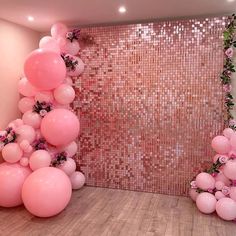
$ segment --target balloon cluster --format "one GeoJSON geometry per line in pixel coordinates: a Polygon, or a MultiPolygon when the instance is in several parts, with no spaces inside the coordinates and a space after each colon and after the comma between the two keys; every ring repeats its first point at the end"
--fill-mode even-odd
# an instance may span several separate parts
{"type": "Polygon", "coordinates": [[[72,86],[73,82],[71,77],[78,76],[84,71],[84,65],[81,59],[75,56],[79,53],[80,47],[78,41],[80,31],[76,30],[68,31],[67,27],[60,23],[52,25],[51,32],[51,36],[43,37],[40,41],[39,48],[31,53],[27,58],[24,65],[24,71],[25,77],[20,79],[18,86],[19,93],[24,96],[19,102],[18,107],[23,114],[22,119],[16,119],[10,123],[5,131],[0,131],[0,151],[5,162],[0,165],[0,206],[7,207],[12,207],[17,206],[23,203],[28,211],[37,216],[42,217],[49,217],[57,214],[63,210],[70,201],[72,190],[81,188],[85,182],[85,178],[83,174],[76,170],[76,164],[73,158],[76,155],[78,147],[75,141],[79,133],[80,124],[77,117],[70,108],[70,103],[75,99],[75,92],[72,86]]]}
{"type": "Polygon", "coordinates": [[[213,163],[211,167],[204,172],[198,174],[191,183],[191,186],[189,194],[193,201],[196,201],[197,208],[203,213],[208,214],[213,213],[215,210],[219,217],[225,220],[231,221],[236,219],[236,135],[235,131],[229,128],[227,128],[223,131],[223,135],[216,136],[212,141],[211,146],[217,153],[213,158],[213,163]]]}

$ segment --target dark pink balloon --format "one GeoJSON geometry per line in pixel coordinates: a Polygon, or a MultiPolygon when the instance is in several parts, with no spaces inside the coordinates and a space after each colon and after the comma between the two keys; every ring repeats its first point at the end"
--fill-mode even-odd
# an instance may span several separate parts
{"type": "Polygon", "coordinates": [[[66,69],[64,61],[59,54],[45,49],[38,49],[34,51],[27,57],[27,58],[24,65],[24,72],[30,83],[40,90],[49,90],[53,89],[57,87],[62,83],[65,78],[66,74],[66,69]]]}

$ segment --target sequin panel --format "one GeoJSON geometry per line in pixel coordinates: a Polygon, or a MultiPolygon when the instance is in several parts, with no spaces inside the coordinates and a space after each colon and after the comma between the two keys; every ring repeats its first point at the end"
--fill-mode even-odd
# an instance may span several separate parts
{"type": "Polygon", "coordinates": [[[73,105],[81,121],[81,133],[78,141],[79,147],[79,152],[77,160],[78,167],[85,173],[88,185],[178,195],[186,195],[188,190],[188,184],[192,177],[210,163],[214,154],[210,147],[210,143],[213,136],[220,133],[223,128],[223,94],[219,78],[223,66],[222,35],[226,18],[218,18],[196,19],[177,21],[169,21],[154,23],[88,28],[83,28],[82,33],[90,35],[94,38],[94,43],[83,48],[80,55],[86,65],[84,74],[75,80],[76,100],[73,105]]]}

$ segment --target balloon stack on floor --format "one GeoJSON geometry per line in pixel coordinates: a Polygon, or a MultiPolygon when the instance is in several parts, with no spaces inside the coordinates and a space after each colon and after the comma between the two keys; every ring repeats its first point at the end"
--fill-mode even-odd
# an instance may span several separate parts
{"type": "Polygon", "coordinates": [[[25,77],[20,79],[18,88],[20,94],[24,96],[19,102],[19,109],[23,114],[22,119],[17,119],[11,122],[5,131],[0,131],[0,149],[5,162],[0,165],[0,206],[5,207],[13,207],[24,204],[27,210],[37,217],[51,217],[61,212],[68,204],[71,198],[72,190],[81,188],[85,182],[85,178],[83,174],[76,170],[76,164],[73,158],[77,152],[77,145],[75,141],[78,136],[80,125],[77,117],[70,108],[70,103],[75,99],[75,92],[72,86],[73,82],[72,78],[80,75],[84,69],[84,65],[81,59],[76,56],[80,49],[78,41],[80,31],[76,29],[69,31],[65,25],[59,23],[52,25],[51,32],[51,36],[43,37],[40,41],[39,48],[31,53],[27,58],[24,65],[24,73],[25,77]]]}
{"type": "Polygon", "coordinates": [[[216,211],[219,217],[227,221],[236,220],[236,134],[231,128],[227,128],[223,131],[223,135],[216,136],[211,143],[212,147],[217,153],[213,158],[213,163],[211,167],[204,172],[198,174],[195,179],[191,183],[190,196],[196,203],[198,209],[203,213],[208,214],[212,213],[216,211]]]}

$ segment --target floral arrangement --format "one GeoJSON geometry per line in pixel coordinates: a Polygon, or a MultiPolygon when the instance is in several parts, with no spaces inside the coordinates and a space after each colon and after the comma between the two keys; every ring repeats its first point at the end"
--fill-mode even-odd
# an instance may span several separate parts
{"type": "Polygon", "coordinates": [[[8,144],[9,143],[15,142],[15,141],[17,137],[16,133],[15,132],[12,127],[8,127],[6,130],[1,132],[0,135],[0,147],[2,147],[8,144]]]}
{"type": "Polygon", "coordinates": [[[39,113],[38,114],[42,117],[43,117],[49,112],[52,110],[52,104],[50,103],[45,102],[41,102],[37,101],[35,105],[33,107],[33,112],[39,113]]]}
{"type": "Polygon", "coordinates": [[[66,67],[68,70],[69,71],[75,71],[76,67],[78,64],[78,59],[77,61],[74,57],[67,54],[61,54],[61,56],[63,59],[65,63],[66,67]]]}
{"type": "Polygon", "coordinates": [[[72,42],[74,41],[72,40],[78,40],[80,36],[80,29],[74,29],[71,31],[67,32],[66,37],[66,38],[72,42]]]}
{"type": "Polygon", "coordinates": [[[232,88],[231,83],[232,72],[233,74],[236,70],[236,68],[233,62],[233,59],[234,49],[236,46],[235,32],[236,28],[236,15],[234,14],[229,18],[229,22],[230,21],[226,27],[226,29],[223,34],[224,40],[224,51],[225,59],[224,64],[223,71],[220,77],[223,87],[224,92],[225,90],[225,97],[226,117],[226,122],[229,126],[231,128],[235,130],[236,130],[236,120],[234,120],[232,115],[231,112],[234,106],[233,97],[232,93],[231,92],[232,88]]]}
{"type": "Polygon", "coordinates": [[[60,152],[62,153],[57,153],[51,163],[51,166],[56,167],[63,164],[66,160],[67,162],[67,153],[65,152],[60,152]]]}
{"type": "Polygon", "coordinates": [[[32,145],[33,146],[35,150],[47,150],[48,148],[48,146],[46,140],[42,138],[39,139],[34,141],[32,145]]]}

